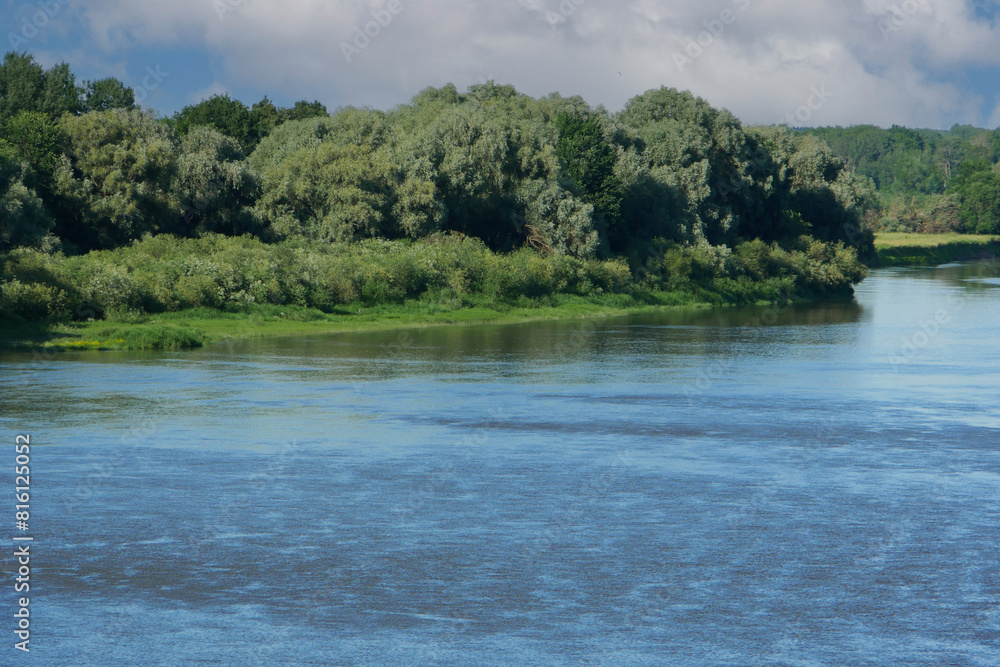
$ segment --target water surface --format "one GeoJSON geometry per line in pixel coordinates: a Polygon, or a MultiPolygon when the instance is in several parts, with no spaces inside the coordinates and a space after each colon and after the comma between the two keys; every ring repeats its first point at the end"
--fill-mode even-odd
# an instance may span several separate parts
{"type": "MultiPolygon", "coordinates": [[[[236,342],[184,353],[88,353],[0,356],[2,433],[32,432],[33,634],[29,661],[6,646],[1,661],[53,665],[903,665],[1000,665],[1000,406],[1000,294],[995,264],[975,263],[934,268],[874,271],[851,303],[665,314],[603,321],[467,327],[236,342]]],[[[0,602],[14,610],[10,586],[0,602]]]]}

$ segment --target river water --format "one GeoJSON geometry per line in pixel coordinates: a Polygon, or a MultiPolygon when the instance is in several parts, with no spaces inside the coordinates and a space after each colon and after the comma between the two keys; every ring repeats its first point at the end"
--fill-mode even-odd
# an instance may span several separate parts
{"type": "Polygon", "coordinates": [[[97,353],[0,356],[4,486],[13,537],[14,434],[31,432],[31,655],[13,650],[13,548],[5,549],[0,665],[1000,665],[1000,272],[994,263],[874,271],[851,303],[665,314],[602,321],[431,328],[406,332],[258,340],[171,354],[97,353]]]}

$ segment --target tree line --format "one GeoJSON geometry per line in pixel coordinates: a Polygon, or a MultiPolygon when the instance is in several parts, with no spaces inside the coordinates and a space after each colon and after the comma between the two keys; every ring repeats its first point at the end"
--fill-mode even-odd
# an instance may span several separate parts
{"type": "Polygon", "coordinates": [[[684,92],[661,87],[633,98],[619,114],[554,94],[538,100],[491,82],[460,92],[450,85],[421,92],[411,102],[387,111],[347,107],[330,114],[318,101],[280,110],[266,98],[251,107],[220,94],[163,119],[135,106],[133,92],[114,78],[78,85],[66,63],[44,71],[29,54],[7,53],[0,69],[0,180],[4,212],[0,240],[4,248],[45,243],[72,253],[119,247],[149,234],[168,233],[188,238],[212,232],[230,235],[251,234],[268,242],[298,237],[314,241],[348,241],[366,238],[419,238],[442,231],[480,237],[492,250],[504,251],[527,245],[546,252],[584,257],[642,253],[657,238],[684,244],[733,245],[743,240],[787,241],[806,233],[825,241],[857,242],[861,218],[876,196],[870,180],[858,176],[821,141],[780,128],[747,128],[730,114],[684,92]]]}
{"type": "Polygon", "coordinates": [[[895,126],[888,129],[862,125],[850,127],[819,128],[804,131],[827,143],[848,168],[872,179],[879,191],[879,205],[872,211],[871,222],[879,228],[889,231],[1000,233],[1000,128],[993,131],[955,124],[949,131],[911,129],[895,126]]]}
{"type": "Polygon", "coordinates": [[[330,112],[319,102],[302,101],[282,109],[266,98],[251,106],[219,94],[164,118],[137,105],[134,92],[115,78],[78,83],[65,62],[46,70],[27,53],[7,53],[0,70],[0,312],[30,318],[65,317],[77,299],[90,299],[103,308],[151,311],[204,306],[216,308],[261,302],[327,308],[351,298],[400,300],[442,293],[464,299],[472,292],[500,300],[561,292],[591,296],[611,289],[698,290],[735,302],[801,295],[843,294],[865,274],[857,258],[872,252],[872,236],[863,219],[878,200],[874,181],[846,163],[819,137],[781,127],[749,127],[691,94],[664,87],[636,96],[617,114],[558,93],[536,99],[493,81],[460,91],[451,85],[423,90],[409,102],[388,110],[347,107],[330,112]],[[265,279],[238,265],[241,250],[200,257],[208,248],[251,248],[274,270],[265,279]],[[471,280],[473,260],[497,267],[488,279],[471,280]],[[502,290],[504,268],[532,272],[502,290]],[[322,297],[332,280],[337,298],[322,297]],[[345,257],[365,257],[369,268],[345,257]],[[579,279],[557,278],[572,269],[579,279]],[[294,271],[277,268],[281,257],[294,271]]]}

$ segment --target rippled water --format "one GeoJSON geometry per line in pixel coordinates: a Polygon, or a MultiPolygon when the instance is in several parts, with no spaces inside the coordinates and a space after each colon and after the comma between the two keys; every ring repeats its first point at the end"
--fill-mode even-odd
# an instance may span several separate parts
{"type": "MultiPolygon", "coordinates": [[[[877,270],[849,304],[668,314],[603,321],[425,329],[406,332],[238,342],[181,354],[99,353],[0,356],[2,433],[32,432],[33,629],[30,658],[0,646],[0,663],[50,665],[893,665],[1000,665],[1000,406],[1000,296],[997,265],[978,263],[937,268],[877,270]]],[[[13,446],[9,446],[2,481],[12,487],[13,446]]],[[[13,585],[5,585],[0,602],[13,613],[13,585]]],[[[5,581],[13,576],[10,555],[3,560],[5,581]]]]}

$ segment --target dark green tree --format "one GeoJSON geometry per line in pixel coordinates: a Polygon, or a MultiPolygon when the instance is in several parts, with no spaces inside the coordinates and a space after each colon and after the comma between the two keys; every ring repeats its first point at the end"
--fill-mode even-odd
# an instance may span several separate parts
{"type": "Polygon", "coordinates": [[[253,145],[245,147],[247,151],[252,151],[260,141],[267,137],[275,128],[283,122],[280,115],[280,111],[266,95],[262,100],[251,107],[250,114],[251,130],[254,140],[253,145]]]}
{"type": "Polygon", "coordinates": [[[23,111],[41,111],[40,101],[44,90],[44,69],[35,62],[33,57],[25,53],[7,52],[0,68],[0,116],[12,117],[23,111]]]}
{"type": "Polygon", "coordinates": [[[295,103],[293,107],[280,110],[280,116],[281,122],[292,120],[302,120],[315,117],[324,117],[329,115],[327,108],[318,101],[308,102],[304,100],[300,100],[295,103]]]}
{"type": "Polygon", "coordinates": [[[81,97],[82,91],[75,83],[75,78],[67,63],[61,63],[46,71],[27,53],[7,52],[0,68],[0,115],[13,116],[23,111],[39,111],[57,119],[65,113],[79,113],[82,108],[81,97]]]}
{"type": "Polygon", "coordinates": [[[621,184],[614,172],[618,151],[606,140],[603,126],[598,116],[561,112],[555,117],[555,125],[559,133],[556,152],[565,165],[566,173],[582,191],[582,199],[593,206],[598,223],[604,226],[611,251],[619,252],[628,245],[627,232],[622,221],[621,207],[622,201],[621,184]]]}
{"type": "Polygon", "coordinates": [[[973,160],[960,164],[957,171],[948,188],[960,197],[960,218],[965,232],[983,234],[1000,232],[1000,172],[995,171],[988,160],[973,160]]]}
{"type": "Polygon", "coordinates": [[[34,245],[47,235],[53,226],[53,222],[37,193],[25,183],[27,166],[22,159],[19,150],[0,138],[0,251],[20,246],[34,245]]]}
{"type": "Polygon", "coordinates": [[[69,148],[57,167],[55,190],[63,205],[57,220],[59,237],[84,250],[116,247],[149,233],[173,230],[181,214],[181,208],[171,190],[177,171],[177,145],[173,130],[142,110],[113,109],[108,111],[87,113],[81,116],[63,116],[62,128],[68,138],[69,148]]]}
{"type": "Polygon", "coordinates": [[[236,140],[225,136],[210,127],[196,126],[181,141],[178,160],[178,169],[172,185],[173,191],[184,209],[176,232],[186,236],[196,236],[211,232],[235,235],[258,232],[254,217],[250,211],[256,197],[259,183],[256,173],[249,167],[242,149],[236,140]]]}
{"type": "Polygon", "coordinates": [[[184,136],[195,126],[210,126],[225,135],[238,140],[245,150],[251,150],[257,143],[250,110],[241,101],[233,99],[227,94],[217,94],[194,105],[186,106],[174,116],[173,123],[179,135],[184,136]]]}
{"type": "Polygon", "coordinates": [[[84,86],[85,91],[83,107],[85,111],[105,111],[116,108],[131,109],[135,107],[135,99],[134,90],[113,77],[91,82],[86,82],[84,86]]]}

